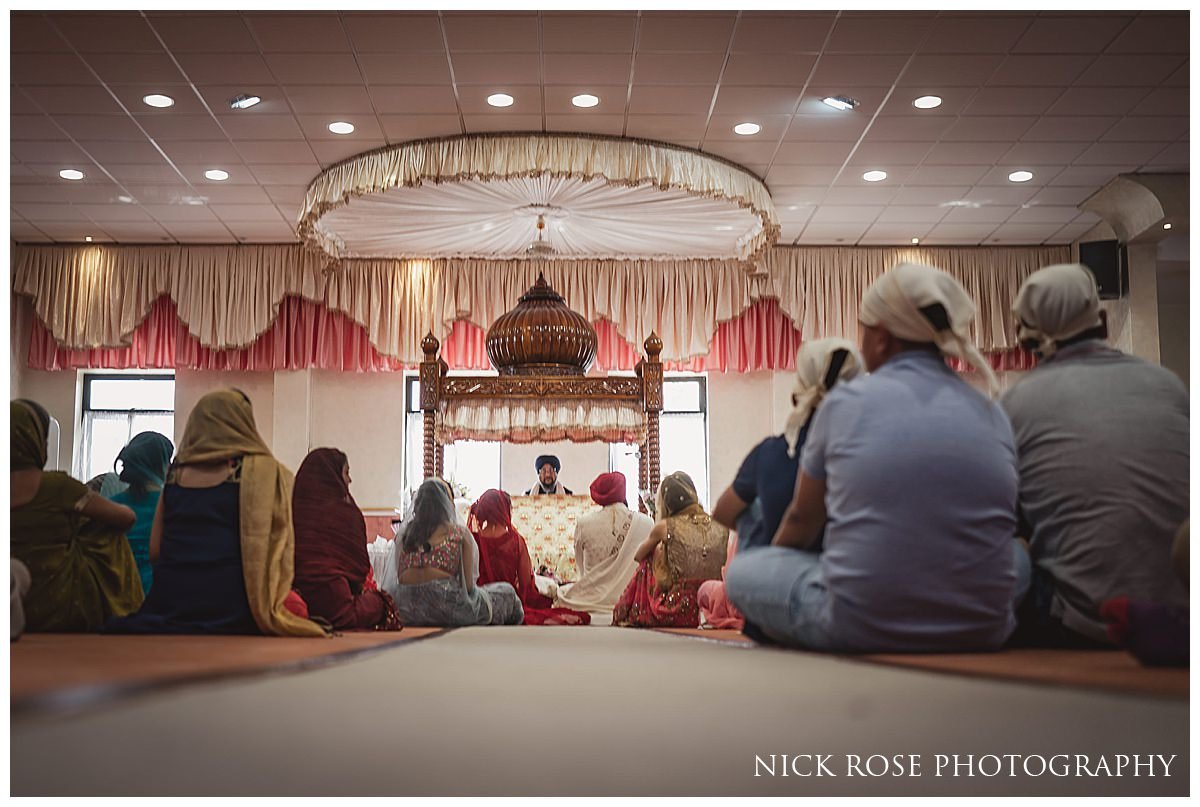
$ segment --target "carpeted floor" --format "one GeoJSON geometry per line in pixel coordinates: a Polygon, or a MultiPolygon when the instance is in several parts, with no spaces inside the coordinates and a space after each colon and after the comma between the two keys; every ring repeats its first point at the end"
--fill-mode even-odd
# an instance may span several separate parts
{"type": "Polygon", "coordinates": [[[12,794],[169,795],[817,795],[821,794],[900,795],[1179,795],[1188,793],[1188,705],[1185,701],[953,676],[828,656],[679,638],[651,630],[513,627],[460,629],[287,675],[230,677],[148,691],[76,714],[14,714],[10,738],[12,794]],[[1171,776],[1106,778],[1043,776],[935,776],[936,755],[1027,754],[1032,755],[1175,755],[1171,776]],[[829,753],[836,777],[756,776],[756,757],[829,753]],[[847,776],[846,755],[918,755],[924,766],[920,776],[847,776]]]}

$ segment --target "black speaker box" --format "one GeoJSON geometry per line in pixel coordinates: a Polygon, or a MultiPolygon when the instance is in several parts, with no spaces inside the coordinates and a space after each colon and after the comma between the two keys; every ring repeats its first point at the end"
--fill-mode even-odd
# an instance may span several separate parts
{"type": "Polygon", "coordinates": [[[1101,299],[1116,299],[1124,296],[1127,291],[1127,249],[1116,240],[1103,240],[1105,241],[1084,242],[1079,243],[1079,262],[1088,267],[1095,277],[1101,299]]]}

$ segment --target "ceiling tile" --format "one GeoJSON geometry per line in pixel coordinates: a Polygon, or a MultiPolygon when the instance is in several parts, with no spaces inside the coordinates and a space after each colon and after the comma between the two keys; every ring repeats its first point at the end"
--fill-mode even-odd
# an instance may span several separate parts
{"type": "Polygon", "coordinates": [[[59,204],[108,203],[117,201],[117,196],[123,192],[119,187],[113,184],[89,183],[84,182],[70,183],[69,188],[60,181],[38,184],[12,183],[10,187],[10,198],[13,203],[21,202],[59,204]]]}
{"type": "Polygon", "coordinates": [[[1146,54],[1142,55],[1101,55],[1078,79],[1076,83],[1080,86],[1116,87],[1123,86],[1156,86],[1173,72],[1186,60],[1186,56],[1175,54],[1146,54]]]}
{"type": "Polygon", "coordinates": [[[854,143],[834,141],[830,142],[785,142],[780,145],[778,153],[775,158],[775,165],[825,165],[840,166],[850,154],[854,143]]]}
{"type": "Polygon", "coordinates": [[[1065,224],[1074,220],[1080,212],[1074,206],[1052,206],[1030,205],[1023,206],[1015,212],[1009,221],[1013,223],[1044,223],[1065,224]]]}
{"type": "Polygon", "coordinates": [[[538,114],[514,114],[500,113],[493,115],[484,113],[476,115],[464,115],[465,123],[468,133],[480,132],[513,131],[542,131],[542,117],[538,114]]]}
{"type": "MultiPolygon", "coordinates": [[[[581,84],[601,86],[628,85],[632,60],[632,54],[551,53],[546,53],[544,57],[545,83],[567,85],[581,84]]],[[[644,80],[639,74],[639,80],[644,80]]]]}
{"type": "Polygon", "coordinates": [[[876,86],[890,86],[895,83],[909,57],[904,54],[847,54],[832,53],[822,56],[811,81],[821,85],[839,85],[850,87],[859,85],[876,86]]]}
{"type": "Polygon", "coordinates": [[[175,55],[188,80],[195,84],[229,85],[251,87],[257,84],[275,85],[276,81],[263,57],[257,54],[227,53],[214,54],[210,53],[179,53],[175,55]]]}
{"type": "Polygon", "coordinates": [[[798,186],[772,183],[771,194],[778,208],[782,209],[792,205],[798,209],[803,206],[814,205],[820,202],[826,194],[828,189],[826,184],[811,186],[798,186]]]}
{"type": "Polygon", "coordinates": [[[181,115],[209,115],[208,110],[192,88],[187,86],[139,83],[110,85],[109,88],[112,92],[131,114],[140,117],[173,117],[181,115]],[[173,99],[175,103],[169,108],[157,108],[146,105],[142,98],[151,94],[165,94],[173,99]]]}
{"type": "MultiPolygon", "coordinates": [[[[62,129],[76,139],[146,141],[146,136],[134,121],[127,116],[54,114],[51,118],[40,116],[32,119],[44,121],[48,131],[47,136],[35,138],[45,140],[66,139],[62,129]]],[[[36,139],[28,133],[19,130],[14,123],[10,136],[15,140],[36,139]]]]}
{"type": "Polygon", "coordinates": [[[674,84],[716,84],[724,61],[724,53],[683,53],[671,54],[638,52],[636,59],[634,73],[635,83],[674,84]]]}
{"type": "Polygon", "coordinates": [[[247,164],[291,164],[315,166],[317,161],[308,142],[295,140],[275,141],[268,140],[258,141],[243,140],[236,144],[238,152],[247,164]]]}
{"type": "Polygon", "coordinates": [[[833,13],[784,13],[745,11],[738,23],[731,50],[741,53],[779,52],[801,52],[816,53],[821,50],[835,19],[833,13]]]}
{"type": "Polygon", "coordinates": [[[1041,115],[1060,97],[1061,90],[1057,88],[1020,88],[986,87],[981,89],[967,107],[966,112],[970,115],[1041,115]]]}
{"type": "Polygon", "coordinates": [[[1190,151],[1188,142],[1180,142],[1166,147],[1149,161],[1148,165],[1156,169],[1168,169],[1174,171],[1188,171],[1190,167],[1190,151]]]}
{"type": "Polygon", "coordinates": [[[70,47],[41,13],[13,11],[10,14],[10,36],[11,52],[37,52],[41,53],[60,52],[69,52],[70,47]]]}
{"type": "MultiPolygon", "coordinates": [[[[291,115],[242,115],[230,114],[220,116],[221,124],[230,137],[236,141],[245,140],[302,140],[304,135],[295,117],[291,115]]],[[[319,120],[324,120],[326,125],[334,119],[320,116],[319,120]]]]}
{"type": "Polygon", "coordinates": [[[952,117],[962,114],[966,106],[975,97],[976,87],[954,87],[941,85],[937,82],[929,84],[916,84],[910,87],[898,89],[889,97],[880,111],[881,116],[927,117],[952,117]],[[942,99],[942,104],[933,109],[919,109],[913,106],[913,100],[926,95],[936,95],[942,99]]]}
{"type": "Polygon", "coordinates": [[[1040,190],[1029,200],[1029,204],[1057,206],[1071,206],[1076,207],[1092,194],[1092,190],[1069,187],[1065,188],[1047,187],[1040,190]]]}
{"type": "Polygon", "coordinates": [[[384,140],[384,134],[375,116],[367,114],[340,115],[335,119],[354,124],[355,129],[350,135],[340,135],[332,132],[327,128],[334,119],[330,116],[301,115],[296,118],[306,138],[314,143],[321,141],[358,142],[370,140],[384,140]]]}
{"type": "Polygon", "coordinates": [[[263,53],[295,53],[318,54],[328,52],[345,52],[350,50],[350,43],[342,27],[338,13],[316,14],[249,13],[244,15],[246,22],[253,31],[263,53]]]}
{"type": "Polygon", "coordinates": [[[547,131],[563,132],[583,132],[618,136],[623,133],[625,122],[625,115],[615,114],[594,114],[580,115],[569,113],[565,114],[546,114],[546,125],[547,131]]]}
{"type": "Polygon", "coordinates": [[[295,86],[284,86],[284,91],[293,109],[297,114],[311,114],[320,113],[333,114],[356,113],[372,113],[376,110],[372,103],[372,97],[361,82],[350,85],[315,86],[311,85],[295,86]]]}
{"type": "Polygon", "coordinates": [[[869,117],[852,114],[841,114],[825,107],[832,114],[799,115],[795,116],[785,135],[787,141],[827,141],[848,140],[853,144],[862,133],[869,122],[869,117]]]}
{"type": "Polygon", "coordinates": [[[926,16],[873,14],[869,16],[843,16],[837,21],[826,50],[832,53],[912,53],[928,33],[931,19],[926,16]]]}
{"type": "Polygon", "coordinates": [[[639,137],[664,140],[668,142],[694,147],[704,135],[706,122],[705,116],[628,115],[627,134],[632,137],[639,137]]]}
{"type": "Polygon", "coordinates": [[[26,163],[61,163],[61,168],[75,167],[84,171],[95,170],[90,161],[81,149],[70,141],[10,141],[10,149],[12,157],[26,163]]]}
{"type": "MultiPolygon", "coordinates": [[[[275,115],[291,115],[292,111],[282,88],[272,83],[270,84],[202,85],[194,89],[199,92],[207,106],[199,105],[197,112],[211,111],[211,113],[220,117],[246,120],[275,115]],[[251,93],[259,97],[261,102],[248,109],[232,109],[229,102],[239,95],[251,93]]],[[[147,114],[159,114],[146,106],[147,114]]],[[[171,110],[162,110],[168,114],[171,110]]]]}
{"type": "Polygon", "coordinates": [[[776,165],[771,166],[765,179],[769,185],[827,185],[833,181],[837,173],[837,166],[823,165],[776,165]]]}
{"type": "Polygon", "coordinates": [[[716,87],[709,85],[681,86],[661,86],[638,83],[633,86],[630,96],[628,108],[629,114],[657,114],[708,115],[716,87]]]}
{"type": "Polygon", "coordinates": [[[228,205],[247,204],[258,204],[265,205],[270,204],[270,199],[260,185],[250,184],[239,184],[216,183],[202,179],[197,188],[198,195],[212,204],[224,204],[228,205]]]}
{"type": "Polygon", "coordinates": [[[863,126],[883,103],[890,90],[885,87],[857,87],[853,88],[851,97],[860,103],[853,111],[844,111],[833,109],[822,102],[822,98],[847,94],[845,87],[825,85],[813,85],[806,90],[797,111],[800,115],[820,115],[863,118],[863,126]]]}
{"type": "Polygon", "coordinates": [[[10,81],[22,85],[61,85],[72,84],[79,85],[94,84],[96,80],[83,61],[73,54],[12,53],[10,60],[10,81]]]}
{"type": "Polygon", "coordinates": [[[241,15],[233,13],[197,13],[187,14],[148,12],[150,24],[166,43],[169,50],[175,54],[202,53],[240,54],[258,54],[258,46],[241,15]]]}
{"type": "Polygon", "coordinates": [[[182,162],[175,163],[179,170],[201,195],[211,198],[213,194],[218,194],[224,189],[248,186],[257,188],[257,179],[244,164],[234,161],[182,162]],[[219,181],[209,180],[206,176],[206,171],[213,168],[221,168],[229,174],[228,179],[219,181]]]}
{"type": "Polygon", "coordinates": [[[993,228],[976,223],[961,224],[947,223],[942,222],[934,226],[926,236],[926,242],[949,239],[957,242],[977,244],[983,241],[993,228]]]}
{"type": "Polygon", "coordinates": [[[162,53],[163,49],[144,19],[137,14],[55,14],[54,23],[78,51],[84,54],[103,53],[137,53],[141,52],[162,53]]]}
{"type": "Polygon", "coordinates": [[[1034,116],[984,116],[962,117],[943,134],[942,139],[949,142],[970,141],[990,141],[1005,140],[1014,141],[1018,139],[1038,120],[1034,116]]]}
{"type": "Polygon", "coordinates": [[[349,141],[335,141],[325,140],[312,142],[311,147],[321,165],[326,167],[331,164],[349,159],[367,151],[387,145],[381,132],[380,138],[349,141]]]}
{"type": "Polygon", "coordinates": [[[913,141],[917,140],[936,141],[957,119],[951,116],[936,116],[880,115],[873,122],[865,138],[867,142],[884,141],[913,141]]]}
{"type": "Polygon", "coordinates": [[[878,166],[870,164],[847,166],[835,180],[835,185],[841,187],[880,188],[901,186],[908,182],[915,170],[915,166],[890,163],[884,168],[887,175],[884,180],[869,182],[862,177],[869,170],[876,170],[878,166]]]}
{"type": "Polygon", "coordinates": [[[887,170],[889,166],[894,164],[913,165],[920,164],[930,150],[931,144],[927,142],[862,142],[855,150],[848,164],[855,167],[887,170]]]}
{"type": "Polygon", "coordinates": [[[1059,142],[1055,143],[1029,142],[1022,142],[1012,146],[1010,150],[996,159],[1006,163],[1035,164],[1055,164],[1062,165],[1069,164],[1087,148],[1087,144],[1080,142],[1059,142]]]}
{"type": "Polygon", "coordinates": [[[906,181],[905,185],[932,185],[936,186],[963,185],[972,185],[980,179],[989,170],[990,166],[922,166],[913,171],[906,181]]]}
{"type": "Polygon", "coordinates": [[[759,53],[733,53],[729,55],[721,81],[722,87],[739,86],[781,86],[791,88],[799,88],[806,82],[816,61],[816,55],[795,53],[759,53]]]}
{"type": "Polygon", "coordinates": [[[941,17],[931,24],[930,35],[920,47],[920,51],[926,53],[955,53],[959,54],[1006,53],[1013,47],[1028,26],[1031,19],[1025,15],[983,16],[973,14],[969,16],[951,17],[941,17]]]}
{"type": "Polygon", "coordinates": [[[866,205],[885,206],[889,204],[900,188],[892,186],[880,187],[876,185],[864,185],[856,187],[831,187],[826,191],[822,200],[822,204],[850,206],[862,206],[866,205]]]}
{"type": "Polygon", "coordinates": [[[948,224],[988,224],[997,225],[1006,221],[1019,209],[1018,204],[1002,204],[998,202],[989,204],[985,201],[976,206],[956,206],[945,211],[946,215],[942,221],[948,224]]]}
{"type": "Polygon", "coordinates": [[[878,219],[879,222],[923,224],[933,224],[942,219],[947,213],[947,209],[934,206],[908,206],[892,205],[883,210],[878,219]]]}
{"type": "Polygon", "coordinates": [[[908,87],[922,85],[941,87],[963,86],[974,87],[981,85],[991,76],[1004,57],[988,54],[933,54],[923,53],[915,56],[897,83],[901,86],[908,87]]]}
{"type": "Polygon", "coordinates": [[[162,225],[172,237],[182,243],[229,243],[235,238],[223,223],[203,224],[191,222],[167,222],[162,225]]]}
{"type": "Polygon", "coordinates": [[[148,223],[152,221],[149,213],[137,204],[87,204],[77,206],[78,210],[91,220],[98,223],[121,222],[131,222],[148,223]]]}
{"type": "Polygon", "coordinates": [[[447,12],[442,15],[447,41],[451,51],[518,51],[537,52],[539,39],[538,20],[535,14],[493,16],[473,13],[447,12]]]}
{"type": "Polygon", "coordinates": [[[1040,244],[1051,236],[1062,227],[1057,224],[1023,224],[1007,223],[999,226],[990,235],[988,239],[989,243],[1028,244],[1040,244]]]}
{"type": "Polygon", "coordinates": [[[1127,117],[1108,129],[1100,139],[1104,141],[1144,141],[1167,142],[1186,136],[1189,130],[1189,119],[1183,116],[1159,117],[1146,116],[1142,117],[1127,117]]]}
{"type": "Polygon", "coordinates": [[[314,154],[311,164],[270,164],[250,163],[246,166],[259,183],[284,185],[307,184],[321,171],[314,154]]]}
{"type": "Polygon", "coordinates": [[[1152,12],[1143,12],[1128,25],[1106,48],[1106,52],[1115,54],[1130,53],[1158,54],[1167,53],[1187,54],[1189,50],[1189,40],[1188,35],[1190,24],[1189,15],[1185,12],[1162,13],[1152,12]]]}
{"type": "Polygon", "coordinates": [[[717,141],[705,144],[704,151],[724,158],[742,165],[769,163],[776,147],[776,143],[772,142],[757,143],[751,142],[717,141]]]}
{"type": "Polygon", "coordinates": [[[1134,142],[1104,142],[1095,144],[1089,147],[1074,161],[1074,165],[1112,165],[1132,163],[1143,164],[1164,148],[1161,143],[1134,142]]]}
{"type": "Polygon", "coordinates": [[[549,85],[544,88],[544,102],[547,113],[580,116],[581,122],[590,117],[619,115],[623,117],[628,90],[627,85],[594,85],[574,84],[572,85],[549,85]],[[574,107],[571,98],[584,93],[595,95],[599,100],[599,105],[587,108],[574,107]]]}
{"type": "Polygon", "coordinates": [[[1039,119],[1021,136],[1021,140],[1032,142],[1092,142],[1099,138],[1121,119],[1115,116],[1099,117],[1044,116],[1039,119]]]}
{"type": "Polygon", "coordinates": [[[710,117],[708,129],[705,136],[707,141],[758,142],[778,141],[792,119],[787,115],[767,115],[739,114],[737,115],[714,115],[710,117]],[[738,135],[732,128],[742,122],[758,123],[761,128],[758,134],[749,136],[738,135]]]}
{"type": "Polygon", "coordinates": [[[911,223],[877,222],[872,224],[860,240],[860,244],[911,244],[911,238],[923,236],[929,225],[925,223],[911,223]]]}
{"type": "Polygon", "coordinates": [[[449,84],[450,80],[449,64],[446,58],[425,53],[402,52],[398,53],[372,53],[358,53],[358,63],[367,82],[372,85],[378,84],[393,85],[400,82],[422,85],[449,84]]]}
{"type": "Polygon", "coordinates": [[[157,116],[138,119],[143,129],[156,141],[177,140],[227,140],[226,134],[211,116],[201,116],[181,115],[176,117],[164,116],[157,116]]]}
{"type": "Polygon", "coordinates": [[[134,191],[133,185],[148,184],[157,184],[174,185],[180,183],[181,179],[179,173],[168,164],[165,159],[158,163],[134,163],[104,162],[105,169],[118,181],[126,185],[139,201],[146,201],[139,192],[134,191]]]}
{"type": "Polygon", "coordinates": [[[83,140],[79,141],[80,145],[95,159],[107,168],[109,163],[133,163],[140,162],[154,164],[165,162],[159,152],[147,138],[140,141],[97,141],[83,140]]]}
{"type": "Polygon", "coordinates": [[[1132,114],[1139,115],[1161,115],[1165,110],[1179,114],[1185,114],[1189,108],[1189,90],[1185,87],[1158,88],[1143,97],[1132,110],[1132,114]]]}
{"type": "Polygon", "coordinates": [[[106,232],[116,241],[124,243],[150,243],[169,242],[174,240],[165,229],[155,223],[112,223],[104,225],[106,232]]]}
{"type": "Polygon", "coordinates": [[[493,92],[502,91],[509,85],[539,84],[541,73],[541,61],[537,53],[484,53],[455,51],[451,53],[455,82],[460,85],[467,84],[478,84],[490,86],[493,92]]]}
{"type": "MultiPolygon", "coordinates": [[[[779,114],[790,116],[795,110],[800,98],[799,89],[779,87],[755,87],[727,86],[721,85],[713,111],[717,115],[727,115],[747,113],[755,113],[759,115],[779,114]]],[[[635,95],[638,88],[635,84],[635,95]]]]}
{"type": "Polygon", "coordinates": [[[122,115],[126,114],[107,92],[98,85],[84,86],[33,86],[23,87],[22,91],[30,97],[39,109],[52,114],[107,115],[122,115]]]}
{"type": "Polygon", "coordinates": [[[234,145],[228,142],[180,141],[173,141],[161,144],[163,150],[176,164],[189,163],[211,163],[210,167],[226,167],[221,163],[241,163],[234,145]]]}
{"type": "Polygon", "coordinates": [[[810,221],[799,238],[798,243],[825,244],[854,243],[865,233],[870,224],[869,222],[816,222],[810,221]]]}
{"type": "Polygon", "coordinates": [[[250,243],[293,243],[299,240],[289,225],[258,222],[247,222],[245,223],[227,223],[228,228],[235,234],[239,240],[250,243]]]}
{"type": "Polygon", "coordinates": [[[387,137],[391,142],[400,142],[408,140],[447,135],[456,135],[462,133],[459,115],[413,115],[381,115],[380,119],[387,137]]]}
{"type": "Polygon", "coordinates": [[[14,203],[12,208],[30,221],[86,222],[90,221],[81,206],[66,204],[14,203]]]}
{"type": "Polygon", "coordinates": [[[375,110],[381,115],[412,114],[429,115],[427,114],[457,115],[457,105],[452,86],[446,85],[418,85],[414,86],[372,85],[369,89],[369,98],[375,110]]]}
{"type": "Polygon", "coordinates": [[[536,85],[519,85],[512,84],[501,87],[483,86],[459,86],[458,101],[465,115],[512,115],[517,114],[526,115],[541,114],[542,106],[542,89],[536,85]],[[507,107],[493,107],[487,103],[487,97],[501,89],[514,98],[513,103],[507,107]]]}
{"type": "Polygon", "coordinates": [[[1033,196],[1037,188],[1045,185],[1064,168],[1060,165],[1044,165],[1004,162],[993,167],[976,184],[982,187],[976,189],[984,193],[995,194],[991,186],[998,186],[1008,189],[1014,198],[1020,198],[1024,201],[1033,196]],[[1015,183],[1008,179],[1009,174],[1017,170],[1026,170],[1033,173],[1033,178],[1025,182],[1015,183]]]}
{"type": "Polygon", "coordinates": [[[975,165],[995,162],[1015,145],[1010,142],[996,142],[974,141],[972,142],[945,142],[937,144],[930,149],[924,161],[927,165],[975,165]]]}
{"type": "Polygon", "coordinates": [[[344,27],[355,50],[362,54],[369,52],[402,53],[425,51],[445,52],[441,28],[436,14],[408,13],[404,16],[353,12],[346,12],[342,15],[344,27]]]}
{"type": "Polygon", "coordinates": [[[99,226],[90,223],[78,222],[37,221],[37,229],[53,240],[63,243],[84,242],[85,237],[93,234],[99,226]]]}
{"type": "Polygon", "coordinates": [[[307,187],[303,185],[271,185],[263,188],[271,199],[278,206],[298,209],[302,205],[306,195],[307,187]]]}
{"type": "Polygon", "coordinates": [[[359,83],[364,79],[354,56],[348,53],[275,53],[264,56],[276,80],[283,85],[349,85],[359,83]]]}
{"type": "Polygon", "coordinates": [[[546,53],[604,53],[609,52],[632,53],[634,44],[634,34],[637,21],[636,15],[628,13],[620,14],[554,14],[544,13],[542,20],[542,50],[546,53]]]}
{"type": "Polygon", "coordinates": [[[268,222],[283,223],[282,217],[278,210],[272,205],[244,205],[210,204],[209,208],[213,214],[228,224],[232,224],[236,222],[268,222]]]}
{"type": "Polygon", "coordinates": [[[147,214],[160,223],[181,222],[207,223],[212,224],[217,222],[217,218],[206,205],[173,204],[154,204],[152,205],[143,205],[142,208],[147,214]]]}
{"type": "Polygon", "coordinates": [[[1064,91],[1060,98],[1046,112],[1053,116],[1068,116],[1072,115],[1089,116],[1118,116],[1126,114],[1144,98],[1145,94],[1142,90],[1123,88],[1099,88],[1073,87],[1064,91]]]}
{"type": "Polygon", "coordinates": [[[960,200],[969,192],[970,188],[964,185],[958,186],[942,186],[914,187],[906,186],[899,189],[891,202],[896,205],[926,205],[941,206],[949,202],[960,200]]]}
{"type": "Polygon", "coordinates": [[[639,29],[638,52],[667,51],[718,51],[723,54],[728,48],[736,19],[736,14],[696,16],[684,13],[651,11],[642,13],[639,29]]]}
{"type": "Polygon", "coordinates": [[[1090,55],[1040,55],[1015,54],[1008,56],[987,82],[991,86],[1014,87],[1067,87],[1092,63],[1094,57],[1090,55]]]}
{"type": "Polygon", "coordinates": [[[1110,16],[1075,16],[1053,17],[1047,16],[1034,19],[1028,29],[1013,48],[1013,52],[1058,54],[1067,53],[1100,53],[1130,21],[1130,17],[1110,16]]]}

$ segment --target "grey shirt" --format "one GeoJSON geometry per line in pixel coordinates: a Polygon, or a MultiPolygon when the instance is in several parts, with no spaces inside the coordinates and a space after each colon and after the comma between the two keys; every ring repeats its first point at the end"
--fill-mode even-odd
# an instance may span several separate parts
{"type": "Polygon", "coordinates": [[[1107,599],[1120,596],[1186,606],[1188,593],[1169,568],[1172,537],[1189,512],[1189,405],[1187,389],[1172,372],[1106,346],[1100,340],[1089,340],[1067,347],[1031,371],[1001,401],[1012,422],[1018,452],[1020,509],[1028,532],[1034,564],[1053,575],[1056,590],[1051,613],[1070,629],[1101,641],[1105,639],[1105,627],[1097,611],[1107,599]]]}

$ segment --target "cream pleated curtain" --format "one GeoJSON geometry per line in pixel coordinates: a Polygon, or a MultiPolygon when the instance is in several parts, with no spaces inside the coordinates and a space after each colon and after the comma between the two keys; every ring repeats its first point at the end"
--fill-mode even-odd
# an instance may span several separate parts
{"type": "Polygon", "coordinates": [[[981,350],[1005,350],[1017,346],[1010,308],[1022,280],[1042,265],[1070,261],[1070,247],[949,249],[827,248],[774,247],[749,272],[737,261],[641,261],[347,260],[331,264],[326,256],[298,245],[107,247],[17,247],[12,289],[32,298],[34,310],[59,344],[69,348],[124,347],[159,295],[169,295],[188,330],[208,349],[247,347],[272,324],[286,295],[314,300],[362,325],[379,353],[413,364],[422,360],[421,339],[429,331],[443,341],[458,318],[486,328],[533,284],[539,270],[573,309],[592,321],[609,320],[624,339],[639,347],[652,331],[662,337],[664,361],[683,361],[706,353],[718,325],[741,315],[755,300],[773,297],[806,339],[832,335],[856,337],[859,300],[869,284],[894,262],[916,259],[945,269],[961,281],[978,305],[975,335],[981,350]]]}
{"type": "Polygon", "coordinates": [[[640,405],[632,401],[517,399],[498,399],[479,401],[450,399],[442,402],[435,424],[435,440],[441,445],[463,440],[498,441],[521,443],[567,440],[577,442],[644,443],[647,432],[647,417],[640,405]]]}

